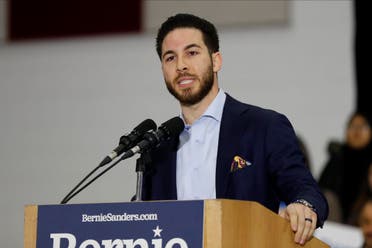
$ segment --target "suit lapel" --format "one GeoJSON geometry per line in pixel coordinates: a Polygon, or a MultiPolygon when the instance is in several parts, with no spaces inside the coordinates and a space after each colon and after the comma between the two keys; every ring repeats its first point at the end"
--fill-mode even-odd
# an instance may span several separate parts
{"type": "Polygon", "coordinates": [[[234,99],[227,94],[223,112],[220,129],[216,169],[216,198],[226,198],[226,190],[228,185],[228,181],[231,163],[238,149],[242,127],[239,121],[239,116],[244,110],[244,106],[234,99]]]}

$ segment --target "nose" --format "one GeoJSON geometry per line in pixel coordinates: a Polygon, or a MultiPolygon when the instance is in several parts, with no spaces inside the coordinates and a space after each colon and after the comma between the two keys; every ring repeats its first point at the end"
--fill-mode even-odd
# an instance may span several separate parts
{"type": "Polygon", "coordinates": [[[177,70],[178,72],[182,72],[187,71],[188,67],[184,60],[181,58],[180,57],[177,61],[177,70]]]}

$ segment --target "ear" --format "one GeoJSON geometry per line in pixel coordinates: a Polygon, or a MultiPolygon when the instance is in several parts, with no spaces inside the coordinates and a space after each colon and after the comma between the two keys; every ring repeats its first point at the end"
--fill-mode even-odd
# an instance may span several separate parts
{"type": "Polygon", "coordinates": [[[213,72],[217,72],[221,69],[222,65],[222,57],[220,52],[216,52],[212,54],[213,71],[213,72]]]}

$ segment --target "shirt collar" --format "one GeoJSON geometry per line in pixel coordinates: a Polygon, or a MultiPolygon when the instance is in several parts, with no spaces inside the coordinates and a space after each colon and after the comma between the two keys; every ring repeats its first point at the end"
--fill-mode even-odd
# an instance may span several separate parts
{"type": "Polygon", "coordinates": [[[218,94],[209,106],[205,112],[202,116],[215,118],[215,120],[220,122],[222,117],[224,102],[225,104],[226,95],[224,91],[220,88],[218,94]]]}
{"type": "MultiPolygon", "coordinates": [[[[219,91],[217,95],[210,105],[209,105],[207,109],[204,113],[198,120],[199,120],[203,117],[210,117],[214,119],[219,122],[220,122],[222,118],[223,108],[226,99],[226,95],[223,89],[219,88],[219,91]]],[[[184,121],[185,125],[185,129],[188,130],[190,129],[191,125],[186,124],[182,113],[179,114],[180,118],[184,121]]]]}

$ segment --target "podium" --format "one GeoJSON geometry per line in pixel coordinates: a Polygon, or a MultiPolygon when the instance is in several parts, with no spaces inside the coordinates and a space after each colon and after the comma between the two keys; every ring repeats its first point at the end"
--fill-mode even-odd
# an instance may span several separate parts
{"type": "Polygon", "coordinates": [[[262,248],[268,247],[285,248],[295,247],[316,248],[330,247],[314,236],[304,247],[294,243],[294,235],[290,227],[289,222],[256,202],[218,199],[220,200],[173,201],[136,202],[126,203],[80,204],[56,205],[30,205],[25,207],[24,248],[44,248],[48,247],[59,248],[151,248],[231,248],[253,247],[262,248]]]}

